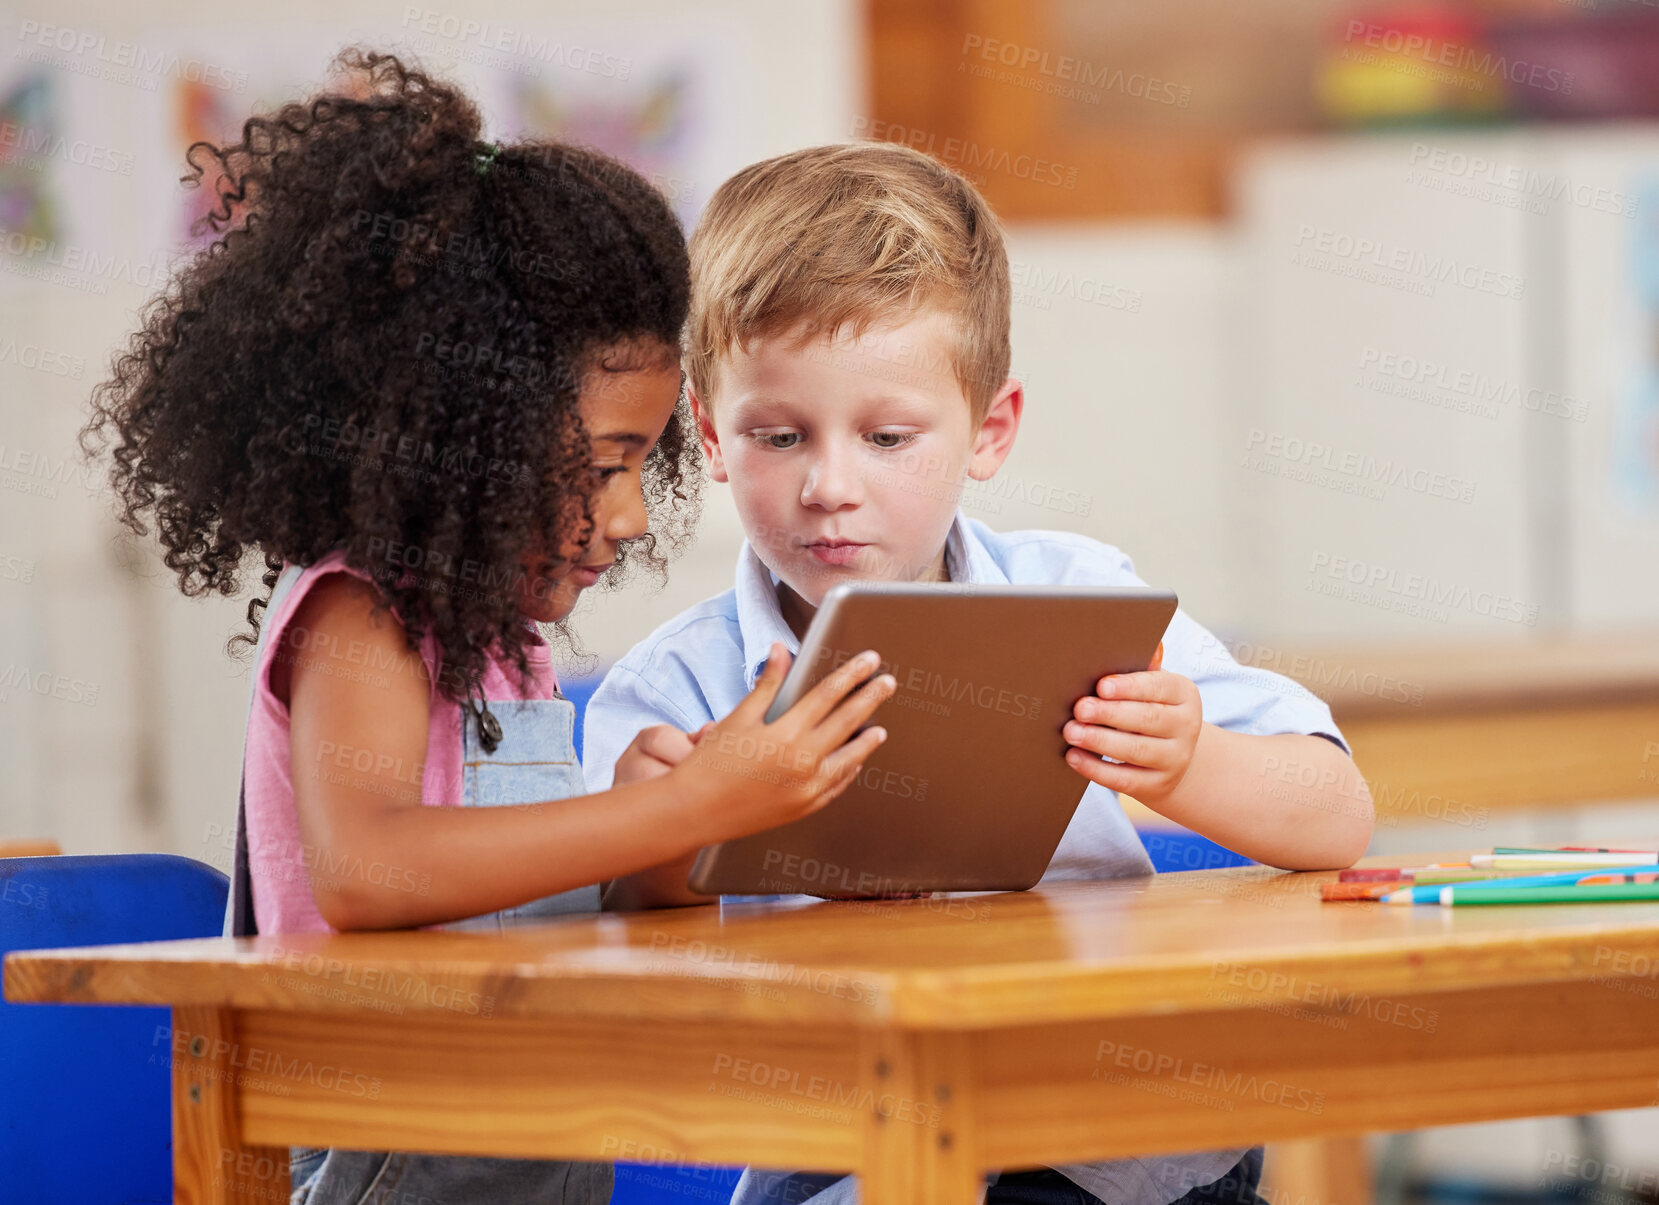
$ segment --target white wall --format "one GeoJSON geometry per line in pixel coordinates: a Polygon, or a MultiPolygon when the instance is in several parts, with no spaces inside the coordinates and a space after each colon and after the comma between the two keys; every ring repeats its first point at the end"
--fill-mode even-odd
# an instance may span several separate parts
{"type": "Polygon", "coordinates": [[[1265,568],[1249,608],[1264,634],[1300,640],[1526,641],[1557,633],[1647,626],[1659,615],[1659,492],[1641,501],[1619,495],[1613,469],[1622,446],[1643,439],[1650,486],[1659,445],[1654,426],[1627,428],[1635,369],[1659,355],[1654,322],[1632,293],[1638,232],[1652,220],[1659,177],[1659,129],[1402,133],[1314,140],[1260,149],[1239,173],[1241,270],[1250,290],[1238,319],[1249,340],[1254,446],[1242,431],[1232,452],[1248,456],[1235,481],[1251,510],[1252,556],[1265,568]],[[1348,491],[1367,472],[1408,474],[1376,499],[1348,491]],[[1367,458],[1357,474],[1343,470],[1349,455],[1367,458]],[[1274,437],[1284,441],[1277,455],[1260,455],[1274,437]],[[1428,485],[1424,474],[1441,474],[1447,488],[1428,485]]]}

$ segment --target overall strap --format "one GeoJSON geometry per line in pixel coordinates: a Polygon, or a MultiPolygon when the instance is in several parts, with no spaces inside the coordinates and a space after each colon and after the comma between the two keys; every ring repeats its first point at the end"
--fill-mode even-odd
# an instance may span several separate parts
{"type": "Polygon", "coordinates": [[[262,656],[274,619],[283,600],[304,571],[303,567],[289,565],[280,574],[264,612],[265,622],[261,628],[254,654],[244,735],[244,754],[240,779],[233,859],[230,876],[231,882],[223,933],[227,937],[244,937],[257,935],[252,891],[251,868],[247,836],[245,795],[246,781],[246,739],[263,663],[262,656]]]}

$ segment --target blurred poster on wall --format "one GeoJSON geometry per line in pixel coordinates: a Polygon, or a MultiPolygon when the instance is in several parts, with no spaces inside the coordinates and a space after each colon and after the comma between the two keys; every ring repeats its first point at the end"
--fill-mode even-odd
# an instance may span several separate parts
{"type": "Polygon", "coordinates": [[[1547,296],[1560,310],[1564,393],[1577,400],[1582,420],[1563,424],[1567,463],[1566,562],[1561,568],[1571,594],[1574,624],[1587,630],[1651,627],[1659,585],[1659,127],[1633,123],[1624,127],[1564,129],[1541,135],[1558,176],[1573,183],[1560,209],[1562,287],[1547,296]]]}
{"type": "Polygon", "coordinates": [[[1627,273],[1629,320],[1636,336],[1628,349],[1631,361],[1615,400],[1616,407],[1611,433],[1612,483],[1619,501],[1632,510],[1659,516],[1659,173],[1644,175],[1636,187],[1637,209],[1629,228],[1627,273]]]}
{"type": "Polygon", "coordinates": [[[55,78],[45,67],[27,66],[21,70],[0,73],[0,236],[7,254],[18,254],[30,240],[56,241],[61,235],[61,213],[54,195],[53,156],[63,147],[65,122],[55,78]]]}
{"type": "Polygon", "coordinates": [[[688,229],[721,179],[743,164],[750,104],[743,81],[747,78],[743,38],[726,35],[705,23],[679,30],[628,25],[548,26],[537,31],[481,30],[477,36],[511,57],[479,78],[479,94],[489,117],[492,137],[557,139],[599,149],[631,165],[663,192],[688,229]]]}
{"type": "Polygon", "coordinates": [[[302,98],[329,77],[329,66],[343,46],[338,34],[324,32],[247,30],[237,36],[192,30],[156,34],[157,40],[171,45],[195,67],[165,79],[163,127],[154,132],[164,139],[169,153],[162,159],[171,178],[164,185],[176,200],[165,237],[171,247],[188,251],[212,242],[217,234],[203,219],[209,212],[226,209],[219,196],[225,181],[212,157],[198,153],[194,162],[205,170],[198,187],[180,180],[194,173],[185,153],[193,143],[233,144],[240,139],[243,123],[255,113],[267,113],[288,102],[302,98]]]}

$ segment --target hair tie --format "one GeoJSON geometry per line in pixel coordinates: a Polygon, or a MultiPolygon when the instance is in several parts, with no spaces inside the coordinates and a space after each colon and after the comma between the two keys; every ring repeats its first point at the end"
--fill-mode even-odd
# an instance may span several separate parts
{"type": "Polygon", "coordinates": [[[499,141],[489,143],[478,143],[474,158],[475,171],[479,176],[483,176],[489,171],[501,149],[499,141]]]}

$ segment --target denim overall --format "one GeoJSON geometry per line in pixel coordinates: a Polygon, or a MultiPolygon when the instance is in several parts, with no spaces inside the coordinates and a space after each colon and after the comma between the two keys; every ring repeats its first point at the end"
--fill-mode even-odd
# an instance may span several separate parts
{"type": "MultiPolygon", "coordinates": [[[[613,1171],[611,1164],[296,1147],[290,1150],[292,1205],[393,1205],[404,1201],[453,1205],[606,1205],[612,1195],[613,1171]]],[[[501,726],[501,741],[487,754],[479,742],[477,721],[464,710],[464,806],[496,806],[565,798],[587,792],[573,743],[574,704],[561,697],[545,700],[489,700],[489,709],[501,726]]],[[[595,884],[444,926],[450,930],[499,931],[507,926],[599,910],[599,889],[595,884]]],[[[255,935],[244,799],[239,800],[231,895],[227,906],[226,936],[255,935]]],[[[290,566],[281,574],[265,614],[272,615],[303,570],[290,566]]],[[[257,671],[267,632],[262,632],[254,663],[257,671]]]]}

